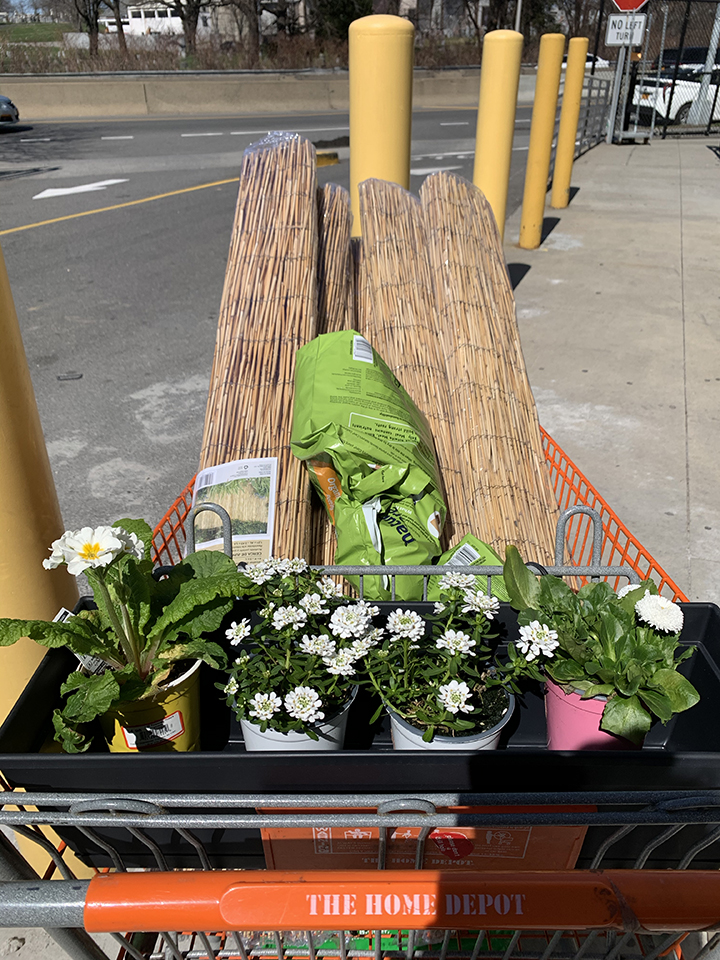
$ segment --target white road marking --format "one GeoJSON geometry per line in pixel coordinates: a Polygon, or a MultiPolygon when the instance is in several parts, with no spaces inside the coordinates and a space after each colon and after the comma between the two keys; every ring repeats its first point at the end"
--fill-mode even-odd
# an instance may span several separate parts
{"type": "Polygon", "coordinates": [[[224,134],[221,132],[201,132],[197,133],[184,133],[180,135],[184,138],[197,137],[214,137],[221,136],[224,134]]]}
{"type": "Polygon", "coordinates": [[[105,140],[109,141],[118,140],[133,140],[135,136],[129,135],[123,136],[105,136],[101,137],[101,140],[105,141],[105,140]]]}
{"type": "Polygon", "coordinates": [[[457,166],[438,166],[423,168],[411,168],[410,174],[414,176],[426,176],[438,172],[453,171],[462,169],[462,166],[455,165],[457,166]]]}
{"type": "Polygon", "coordinates": [[[113,179],[67,188],[61,188],[47,189],[32,198],[34,199],[41,199],[104,190],[108,186],[128,182],[128,179],[113,179]]]}
{"type": "MultiPolygon", "coordinates": [[[[298,133],[332,132],[333,131],[349,131],[349,126],[344,126],[322,127],[300,128],[292,128],[289,132],[298,133]]],[[[274,131],[266,130],[252,130],[232,131],[230,135],[244,136],[245,135],[255,135],[262,134],[266,135],[274,131]]]]}
{"type": "Polygon", "coordinates": [[[21,138],[20,142],[51,142],[51,138],[21,138]]]}
{"type": "Polygon", "coordinates": [[[470,125],[470,121],[461,121],[457,122],[440,122],[440,126],[457,126],[470,125]]]}

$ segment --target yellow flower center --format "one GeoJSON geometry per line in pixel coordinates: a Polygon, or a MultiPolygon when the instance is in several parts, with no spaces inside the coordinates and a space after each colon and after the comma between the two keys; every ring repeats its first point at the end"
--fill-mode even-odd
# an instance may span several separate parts
{"type": "Polygon", "coordinates": [[[84,560],[93,560],[99,557],[102,549],[100,543],[85,543],[78,551],[78,555],[84,560]]]}

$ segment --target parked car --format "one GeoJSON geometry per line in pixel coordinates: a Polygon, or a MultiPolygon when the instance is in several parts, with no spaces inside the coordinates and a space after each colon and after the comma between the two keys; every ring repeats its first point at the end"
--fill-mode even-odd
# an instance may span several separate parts
{"type": "MultiPolygon", "coordinates": [[[[665,76],[674,73],[676,63],[680,60],[679,73],[693,74],[703,70],[708,53],[708,47],[684,47],[681,52],[678,48],[667,48],[662,55],[661,75],[665,76]]],[[[651,72],[657,72],[660,56],[653,61],[651,68],[651,72]]],[[[715,64],[720,66],[720,46],[715,53],[715,64]]]]}
{"type": "MultiPolygon", "coordinates": [[[[700,80],[680,78],[676,82],[674,95],[670,104],[671,82],[667,77],[659,80],[648,78],[636,86],[632,103],[639,108],[640,115],[649,114],[655,106],[657,118],[664,120],[667,115],[669,121],[680,124],[686,122],[692,103],[697,99],[701,86],[700,80]]],[[[720,70],[716,70],[712,75],[707,91],[706,102],[702,111],[703,122],[707,123],[714,101],[715,105],[713,120],[720,120],[720,95],[716,98],[716,92],[720,79],[720,70]]]]}
{"type": "Polygon", "coordinates": [[[6,96],[0,95],[0,124],[11,123],[17,123],[19,120],[19,111],[12,101],[6,96]]]}
{"type": "MultiPolygon", "coordinates": [[[[596,69],[609,67],[609,61],[598,56],[588,53],[586,59],[586,70],[591,69],[594,61],[595,63],[596,69]]],[[[565,70],[567,66],[567,54],[563,56],[562,69],[565,70]]]]}

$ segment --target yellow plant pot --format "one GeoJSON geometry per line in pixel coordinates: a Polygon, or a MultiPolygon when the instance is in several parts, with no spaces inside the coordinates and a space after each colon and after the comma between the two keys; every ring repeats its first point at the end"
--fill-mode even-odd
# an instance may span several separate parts
{"type": "Polygon", "coordinates": [[[196,751],[200,749],[200,717],[199,674],[201,661],[196,661],[184,674],[164,687],[163,692],[152,698],[125,703],[110,710],[99,718],[110,752],[132,753],[141,752],[181,752],[196,751]]]}

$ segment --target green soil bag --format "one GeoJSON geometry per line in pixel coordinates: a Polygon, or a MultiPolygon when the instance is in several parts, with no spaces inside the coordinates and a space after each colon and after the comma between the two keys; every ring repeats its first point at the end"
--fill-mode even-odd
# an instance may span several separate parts
{"type": "MultiPolygon", "coordinates": [[[[415,565],[431,563],[441,552],[439,539],[446,514],[432,439],[427,423],[400,383],[370,344],[354,330],[323,334],[298,350],[296,358],[295,393],[291,449],[307,465],[313,485],[324,502],[337,531],[336,563],[349,565],[415,565]]],[[[402,577],[396,579],[396,598],[405,600],[422,599],[422,577],[402,577]]],[[[363,588],[366,599],[390,599],[388,578],[367,577],[363,588]]]]}
{"type": "MultiPolygon", "coordinates": [[[[503,566],[503,562],[490,546],[469,533],[454,547],[445,552],[438,560],[438,566],[469,566],[473,565],[492,566],[503,566]]],[[[502,576],[497,575],[491,577],[491,593],[500,600],[508,602],[510,598],[502,576]]],[[[429,578],[428,591],[428,600],[439,601],[438,575],[429,578]]],[[[475,581],[477,588],[487,591],[487,576],[478,576],[475,581]]]]}

